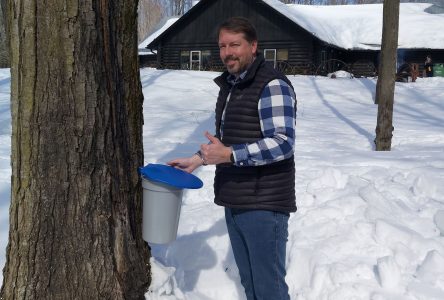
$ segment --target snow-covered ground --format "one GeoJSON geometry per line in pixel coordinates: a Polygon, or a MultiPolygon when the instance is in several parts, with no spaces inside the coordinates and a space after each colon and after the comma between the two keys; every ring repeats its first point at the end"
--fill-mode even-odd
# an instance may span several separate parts
{"type": "MultiPolygon", "coordinates": [[[[10,69],[0,69],[0,265],[3,270],[4,263],[5,263],[6,249],[8,239],[9,219],[9,209],[10,197],[11,177],[10,157],[11,145],[11,126],[10,103],[10,69]]],[[[3,273],[0,271],[0,279],[3,280],[3,273]]]]}
{"type": "MultiPolygon", "coordinates": [[[[298,104],[297,139],[295,158],[297,168],[296,187],[298,210],[290,219],[287,253],[287,279],[292,300],[329,300],[367,299],[371,300],[444,299],[444,78],[419,79],[414,83],[396,83],[393,148],[391,152],[374,152],[373,144],[377,107],[373,102],[376,81],[372,79],[354,79],[305,76],[289,76],[297,92],[298,104]]],[[[230,300],[245,299],[228,239],[222,208],[213,204],[213,166],[206,166],[194,172],[204,183],[202,190],[185,190],[177,240],[167,245],[152,245],[153,283],[145,299],[230,300]]],[[[145,96],[144,109],[145,120],[144,131],[145,163],[164,163],[172,158],[193,154],[205,142],[204,131],[214,132],[214,106],[218,90],[212,79],[218,73],[204,72],[141,69],[141,78],[145,96]]],[[[0,70],[0,266],[4,266],[8,224],[8,211],[10,192],[10,145],[9,70],[0,70]]]]}

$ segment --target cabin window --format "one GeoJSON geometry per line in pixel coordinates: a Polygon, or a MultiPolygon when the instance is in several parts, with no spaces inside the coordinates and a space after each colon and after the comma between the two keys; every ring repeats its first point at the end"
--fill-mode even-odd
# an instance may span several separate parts
{"type": "Polygon", "coordinates": [[[279,63],[288,61],[288,49],[265,49],[264,52],[264,56],[265,60],[273,64],[274,67],[276,68],[279,63]]]}
{"type": "Polygon", "coordinates": [[[326,50],[322,50],[320,54],[320,57],[321,63],[325,62],[327,59],[327,55],[326,50]]]}
{"type": "Polygon", "coordinates": [[[278,49],[277,52],[276,58],[278,62],[288,61],[288,49],[278,49]]]}
{"type": "Polygon", "coordinates": [[[180,54],[180,69],[185,70],[186,70],[190,69],[189,65],[190,59],[190,51],[181,51],[180,54]]]}
{"type": "Polygon", "coordinates": [[[202,53],[202,69],[207,70],[210,68],[211,62],[211,51],[209,50],[203,50],[202,53]]]}
{"type": "Polygon", "coordinates": [[[180,53],[180,69],[187,70],[201,70],[209,68],[211,63],[211,51],[209,50],[182,50],[180,53]]]}
{"type": "Polygon", "coordinates": [[[272,63],[273,67],[277,66],[276,65],[276,49],[264,49],[264,55],[265,61],[272,63]]]}

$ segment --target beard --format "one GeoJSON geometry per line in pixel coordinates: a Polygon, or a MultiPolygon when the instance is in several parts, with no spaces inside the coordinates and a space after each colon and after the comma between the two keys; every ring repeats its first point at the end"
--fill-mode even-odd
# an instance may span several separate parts
{"type": "Polygon", "coordinates": [[[243,72],[246,68],[247,67],[243,66],[239,58],[229,55],[231,56],[227,56],[223,61],[229,73],[234,75],[238,75],[243,72]]]}
{"type": "Polygon", "coordinates": [[[229,73],[237,76],[244,72],[251,65],[254,60],[254,56],[250,57],[247,55],[242,56],[238,57],[233,55],[227,55],[223,60],[223,62],[229,73]]]}
{"type": "Polygon", "coordinates": [[[226,65],[227,65],[229,61],[239,61],[239,59],[238,58],[231,55],[230,55],[226,57],[225,56],[224,63],[226,65]]]}

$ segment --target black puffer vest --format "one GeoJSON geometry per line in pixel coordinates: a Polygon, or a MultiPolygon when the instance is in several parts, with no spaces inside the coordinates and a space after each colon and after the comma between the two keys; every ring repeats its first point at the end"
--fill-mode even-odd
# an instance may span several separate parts
{"type": "MultiPolygon", "coordinates": [[[[221,164],[216,166],[216,172],[214,184],[215,198],[215,203],[226,207],[248,209],[260,209],[284,212],[296,212],[295,193],[295,172],[294,157],[263,166],[248,167],[239,167],[229,164],[221,164]]],[[[226,80],[229,73],[225,72],[214,80],[220,86],[220,90],[216,106],[216,134],[219,139],[222,114],[229,94],[230,98],[225,115],[222,142],[228,146],[234,144],[251,143],[263,138],[261,130],[258,109],[258,102],[264,87],[271,81],[275,79],[281,79],[291,85],[288,79],[265,62],[262,56],[258,56],[250,67],[244,79],[233,87],[230,94],[230,86],[226,80]]]]}

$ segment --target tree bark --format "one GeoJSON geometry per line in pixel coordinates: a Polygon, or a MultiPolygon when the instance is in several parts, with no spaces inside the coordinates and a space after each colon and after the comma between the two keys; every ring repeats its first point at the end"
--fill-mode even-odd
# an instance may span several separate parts
{"type": "Polygon", "coordinates": [[[9,43],[8,38],[8,36],[7,31],[8,33],[7,26],[6,27],[7,22],[6,13],[5,13],[7,5],[6,0],[0,0],[0,68],[5,68],[10,67],[8,43],[9,43]]]}
{"type": "Polygon", "coordinates": [[[393,110],[396,69],[396,57],[398,41],[399,15],[400,0],[385,0],[383,6],[383,24],[382,35],[381,56],[379,66],[379,74],[377,83],[375,101],[378,105],[378,110],[375,145],[377,151],[390,151],[393,128],[392,122],[393,120],[393,110]]]}
{"type": "Polygon", "coordinates": [[[8,10],[11,46],[12,181],[9,242],[0,299],[141,299],[150,282],[149,249],[142,239],[141,228],[141,183],[136,169],[143,164],[142,127],[143,122],[142,107],[143,97],[141,89],[137,56],[137,0],[36,1],[10,0],[8,10]]]}

